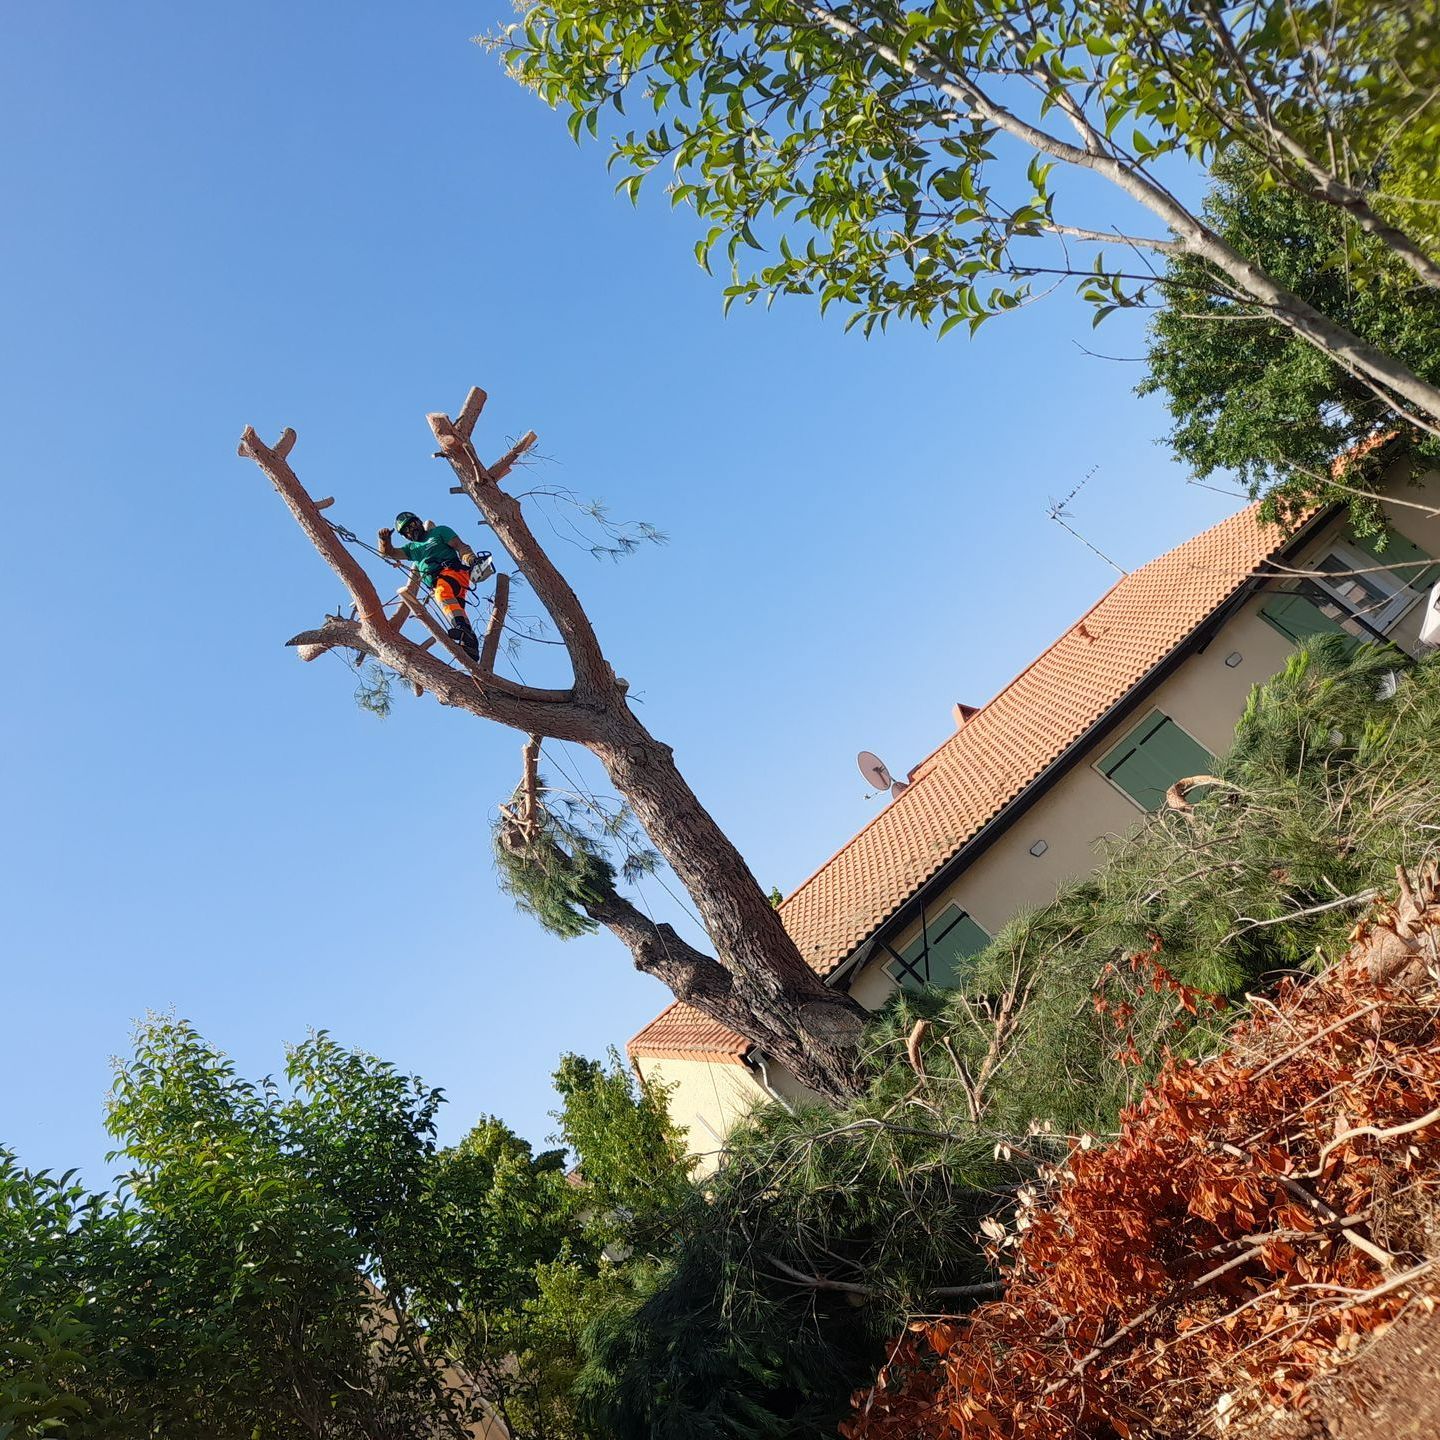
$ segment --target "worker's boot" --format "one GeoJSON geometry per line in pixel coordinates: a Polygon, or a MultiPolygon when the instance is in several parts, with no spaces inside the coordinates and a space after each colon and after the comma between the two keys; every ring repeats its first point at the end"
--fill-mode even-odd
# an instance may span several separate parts
{"type": "Polygon", "coordinates": [[[478,661],[479,655],[479,642],[475,632],[467,620],[459,619],[449,629],[449,636],[454,641],[466,652],[473,661],[478,661]]]}

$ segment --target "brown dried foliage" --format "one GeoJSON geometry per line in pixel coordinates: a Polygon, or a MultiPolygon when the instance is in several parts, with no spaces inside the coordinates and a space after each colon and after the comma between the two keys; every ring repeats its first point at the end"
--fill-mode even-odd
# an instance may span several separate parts
{"type": "Polygon", "coordinates": [[[849,1440],[1072,1440],[1194,1433],[1199,1414],[1241,1416],[1268,1403],[1295,1407],[1317,1378],[1401,1309],[1428,1273],[1440,1175],[1440,995],[1436,992],[1434,895],[1409,908],[1399,927],[1395,909],[1356,929],[1351,956],[1319,982],[1288,982],[1238,1027],[1227,1052],[1206,1062],[1170,1062],[1106,1148],[1082,1142],[993,1247],[1007,1258],[1006,1295],[962,1318],[917,1320],[899,1337],[874,1387],[856,1394],[854,1414],[840,1429],[849,1440]],[[1398,927],[1422,978],[1419,985],[1375,978],[1381,939],[1395,940],[1398,927]]]}

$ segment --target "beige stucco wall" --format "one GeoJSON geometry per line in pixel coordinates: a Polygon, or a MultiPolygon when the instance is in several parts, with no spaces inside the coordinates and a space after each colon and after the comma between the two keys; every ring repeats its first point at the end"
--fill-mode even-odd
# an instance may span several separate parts
{"type": "MultiPolygon", "coordinates": [[[[1185,660],[1179,670],[1140,703],[1127,722],[1084,756],[1018,821],[968,867],[945,892],[926,905],[932,917],[953,901],[992,936],[1019,910],[1048,904],[1066,882],[1091,872],[1100,861],[1103,840],[1125,834],[1144,817],[1140,807],[1094,768],[1130,725],[1158,708],[1213,754],[1225,750],[1249,692],[1281,667],[1290,648],[1285,638],[1258,617],[1259,601],[1250,602],[1222,628],[1204,651],[1185,660]],[[1048,847],[1039,858],[1030,854],[1031,847],[1042,839],[1048,847]],[[1224,659],[1235,652],[1243,658],[1230,668],[1224,659]]],[[[853,980],[851,992],[867,1008],[877,1008],[894,991],[895,983],[883,968],[888,957],[877,957],[853,980]]],[[[893,943],[899,950],[919,936],[919,919],[893,943]]]]}
{"type": "MultiPolygon", "coordinates": [[[[1049,903],[1063,884],[1096,869],[1105,839],[1122,835],[1144,818],[1141,809],[1094,768],[1118,738],[1153,709],[1161,710],[1215,755],[1226,751],[1251,688],[1282,669],[1291,647],[1287,639],[1258,616],[1264,598],[1249,600],[1220,630],[1203,651],[1188,658],[1175,673],[1147,697],[1109,737],[1090,752],[944,892],[926,905],[931,917],[955,902],[992,936],[1019,910],[1049,903]],[[1041,858],[1030,855],[1030,847],[1042,838],[1049,846],[1041,858]],[[1225,666],[1226,657],[1237,652],[1242,659],[1233,667],[1225,666]]],[[[1440,518],[1402,504],[1384,504],[1390,525],[1430,555],[1440,557],[1440,518]]],[[[897,988],[884,968],[889,956],[874,957],[852,981],[851,992],[867,1008],[878,1008],[897,988]]],[[[1347,530],[1349,521],[1343,516],[1330,522],[1302,549],[1294,563],[1301,570],[1347,530]]],[[[1408,503],[1440,507],[1440,480],[1432,476],[1428,485],[1393,484],[1392,495],[1408,503]]],[[[1390,637],[1413,653],[1423,608],[1418,602],[1395,624],[1390,637]]],[[[919,935],[919,919],[892,943],[901,950],[919,935]]]]}
{"type": "MultiPolygon", "coordinates": [[[[671,1117],[684,1132],[687,1145],[698,1163],[696,1174],[705,1175],[717,1168],[725,1134],[753,1108],[769,1098],[748,1067],[738,1063],[638,1056],[635,1061],[643,1080],[673,1087],[668,1100],[671,1117]]],[[[792,1087],[799,1088],[787,1075],[784,1080],[792,1087]]]]}
{"type": "MultiPolygon", "coordinates": [[[[1064,884],[1097,868],[1106,838],[1124,835],[1144,818],[1140,807],[1093,768],[1128,728],[1158,708],[1214,754],[1225,752],[1251,689],[1283,668],[1291,642],[1258,616],[1264,597],[1255,597],[1234,614],[1205,647],[1139,703],[1109,736],[1078,761],[1007,831],[926,907],[932,917],[953,900],[992,936],[1020,909],[1048,904],[1064,884]],[[1048,846],[1039,858],[1028,853],[1039,839],[1048,846]],[[1232,653],[1241,657],[1233,667],[1224,663],[1232,653]]],[[[641,1059],[642,1074],[677,1086],[670,1105],[705,1173],[717,1164],[721,1138],[748,1109],[768,1096],[744,1066],[693,1061],[641,1059]]],[[[1428,553],[1440,559],[1440,518],[1412,508],[1414,503],[1440,506],[1440,478],[1432,476],[1427,487],[1393,484],[1393,496],[1409,504],[1385,503],[1387,517],[1393,528],[1428,553]]],[[[881,957],[873,958],[851,981],[851,992],[867,1008],[878,1008],[896,988],[881,957]]],[[[1349,526],[1343,515],[1321,529],[1296,557],[1297,569],[1322,554],[1349,526]]],[[[1422,613],[1418,603],[1396,623],[1391,637],[1412,652],[1422,613]]],[[[768,1069],[770,1084],[791,1101],[813,1098],[773,1061],[768,1069]]],[[[919,920],[892,942],[900,950],[919,934],[919,920]]]]}

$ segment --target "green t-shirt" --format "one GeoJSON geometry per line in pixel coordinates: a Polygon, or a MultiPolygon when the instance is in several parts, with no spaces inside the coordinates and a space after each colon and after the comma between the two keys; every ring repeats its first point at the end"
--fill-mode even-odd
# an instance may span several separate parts
{"type": "Polygon", "coordinates": [[[424,582],[432,585],[442,570],[448,568],[464,568],[461,564],[456,546],[457,537],[455,532],[447,526],[436,524],[422,540],[402,543],[398,548],[416,565],[424,582]]]}

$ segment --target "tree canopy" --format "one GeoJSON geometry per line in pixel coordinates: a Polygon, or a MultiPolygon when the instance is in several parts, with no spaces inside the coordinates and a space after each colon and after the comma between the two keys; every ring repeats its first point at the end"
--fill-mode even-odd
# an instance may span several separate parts
{"type": "Polygon", "coordinates": [[[516,1435],[567,1434],[551,1425],[545,1379],[522,1344],[524,1311],[540,1294],[542,1268],[563,1259],[593,1268],[598,1249],[585,1238],[559,1150],[539,1155],[498,1121],[485,1119],[453,1150],[434,1141],[440,1092],[380,1061],[317,1034],[291,1050],[284,1080],[247,1081],[188,1024],[162,1017],[140,1027],[133,1058],[118,1066],[108,1119],[128,1168],[110,1195],[90,1194],[72,1181],[29,1172],[0,1156],[0,1403],[24,1434],[51,1422],[75,1436],[370,1437],[387,1440],[465,1434],[491,1403],[509,1408],[516,1435]],[[483,1367],[494,1389],[474,1388],[483,1367]]]}
{"type": "Polygon", "coordinates": [[[896,316],[970,330],[1070,277],[1099,310],[1145,302],[1153,283],[1149,254],[1188,254],[1208,262],[1207,283],[1266,306],[1283,323],[1440,424],[1440,391],[1303,300],[1217,235],[1171,189],[1171,155],[1206,164],[1237,142],[1251,149],[1273,180],[1342,210],[1428,285],[1440,284],[1440,268],[1416,241],[1374,211],[1356,172],[1431,115],[1432,98],[1409,79],[1403,57],[1436,32],[1435,7],[1386,2],[1337,12],[1330,3],[1263,0],[1233,9],[1176,0],[941,0],[915,5],[744,0],[697,7],[674,0],[539,0],[496,43],[514,75],[569,115],[572,133],[596,133],[607,109],[647,108],[659,123],[630,131],[613,144],[622,189],[634,198],[649,171],[672,166],[671,200],[691,206],[709,227],[695,249],[704,263],[723,240],[733,273],[726,300],[804,292],[846,309],[867,330],[896,316]],[[1104,179],[1112,190],[1076,183],[1061,195],[1055,171],[1104,179]],[[1145,230],[1137,205],[1161,232],[1145,230]]]}
{"type": "MultiPolygon", "coordinates": [[[[1362,487],[1377,467],[1391,462],[1402,449],[1413,470],[1440,461],[1440,440],[1333,360],[1273,321],[1263,308],[1217,293],[1207,285],[1205,262],[1184,256],[1169,258],[1162,291],[1166,304],[1152,321],[1148,347],[1148,373],[1138,390],[1163,395],[1174,421],[1167,441],[1202,477],[1220,469],[1236,472],[1255,493],[1280,487],[1291,493],[1329,498],[1336,458],[1361,449],[1381,434],[1393,434],[1397,443],[1355,457],[1341,483],[1362,487]]],[[[1210,224],[1285,284],[1352,330],[1385,346],[1419,374],[1440,381],[1440,292],[1419,283],[1413,273],[1338,210],[1266,182],[1262,164],[1238,146],[1218,161],[1205,213],[1210,224]]]]}

